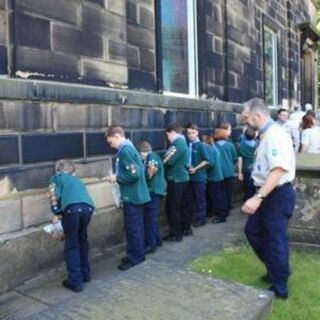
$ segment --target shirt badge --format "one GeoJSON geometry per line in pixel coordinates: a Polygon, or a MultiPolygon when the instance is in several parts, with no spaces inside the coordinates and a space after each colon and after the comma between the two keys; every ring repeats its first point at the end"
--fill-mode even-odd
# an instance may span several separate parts
{"type": "Polygon", "coordinates": [[[271,153],[273,157],[274,156],[277,156],[277,149],[272,149],[271,153]]]}

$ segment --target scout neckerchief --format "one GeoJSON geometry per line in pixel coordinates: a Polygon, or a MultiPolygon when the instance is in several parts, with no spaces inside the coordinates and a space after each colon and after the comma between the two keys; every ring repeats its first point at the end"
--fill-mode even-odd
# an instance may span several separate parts
{"type": "Polygon", "coordinates": [[[200,141],[199,138],[194,139],[196,140],[190,142],[189,145],[189,153],[188,166],[191,167],[192,167],[192,149],[194,144],[200,141]]]}
{"type": "Polygon", "coordinates": [[[124,147],[128,145],[133,147],[133,146],[132,142],[128,139],[126,139],[119,147],[118,152],[117,150],[117,155],[115,167],[115,175],[118,176],[119,172],[119,158],[120,154],[124,147]]]}
{"type": "Polygon", "coordinates": [[[184,139],[185,141],[185,136],[181,134],[177,134],[175,138],[171,141],[170,145],[165,154],[163,160],[164,158],[164,162],[168,161],[175,153],[176,151],[176,147],[173,145],[174,141],[178,140],[179,139],[184,139]]]}

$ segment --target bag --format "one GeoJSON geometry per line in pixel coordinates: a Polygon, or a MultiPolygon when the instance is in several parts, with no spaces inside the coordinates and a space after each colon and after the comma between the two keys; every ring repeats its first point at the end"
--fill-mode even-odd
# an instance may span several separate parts
{"type": "Polygon", "coordinates": [[[113,183],[111,187],[112,188],[112,192],[114,203],[115,205],[118,209],[122,207],[122,203],[121,198],[120,188],[118,183],[113,183]]]}
{"type": "Polygon", "coordinates": [[[60,220],[58,223],[53,223],[46,226],[42,229],[48,234],[51,235],[52,238],[56,240],[60,240],[61,241],[65,239],[64,232],[61,222],[60,220]]]}

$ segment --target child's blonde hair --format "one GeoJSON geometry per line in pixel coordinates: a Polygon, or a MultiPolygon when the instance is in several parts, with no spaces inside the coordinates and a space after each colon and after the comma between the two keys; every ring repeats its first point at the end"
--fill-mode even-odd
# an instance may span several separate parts
{"type": "Polygon", "coordinates": [[[57,161],[56,160],[55,166],[55,170],[58,174],[58,172],[62,172],[66,173],[71,174],[75,173],[76,169],[75,165],[74,164],[71,160],[66,159],[62,159],[57,161]]]}

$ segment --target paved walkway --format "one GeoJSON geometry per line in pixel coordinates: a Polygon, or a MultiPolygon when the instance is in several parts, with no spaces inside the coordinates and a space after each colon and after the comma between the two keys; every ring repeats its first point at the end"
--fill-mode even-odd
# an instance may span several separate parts
{"type": "Polygon", "coordinates": [[[84,291],[80,293],[73,293],[63,288],[60,283],[65,276],[65,270],[55,270],[29,281],[22,286],[0,296],[0,319],[56,320],[63,319],[132,320],[195,320],[214,319],[219,320],[238,319],[265,319],[271,307],[272,296],[270,292],[217,279],[195,273],[190,270],[190,263],[196,258],[204,254],[216,252],[237,241],[242,235],[243,226],[245,218],[234,211],[227,223],[215,225],[209,223],[204,227],[194,230],[195,235],[179,243],[167,243],[154,254],[147,256],[147,261],[125,272],[118,271],[116,267],[120,258],[124,255],[123,246],[115,248],[106,254],[95,258],[93,264],[93,278],[91,282],[85,285],[84,291]]]}

